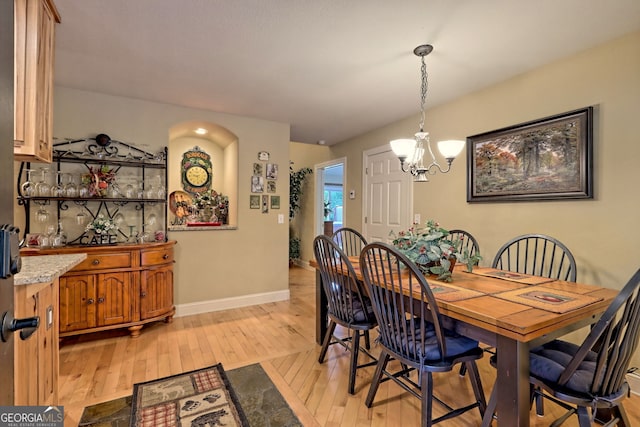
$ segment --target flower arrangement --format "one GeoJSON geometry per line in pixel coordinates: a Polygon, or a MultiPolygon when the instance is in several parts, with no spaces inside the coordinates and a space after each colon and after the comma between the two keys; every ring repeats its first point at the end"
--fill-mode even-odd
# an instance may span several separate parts
{"type": "Polygon", "coordinates": [[[89,191],[89,195],[93,197],[97,196],[102,197],[106,196],[108,187],[115,179],[116,175],[114,170],[105,165],[95,168],[88,165],[89,172],[82,176],[82,183],[88,185],[89,191]]]}
{"type": "Polygon", "coordinates": [[[88,224],[85,229],[85,232],[93,231],[95,234],[102,235],[106,235],[110,234],[110,231],[115,230],[116,226],[114,222],[110,219],[105,217],[100,213],[96,218],[88,224]]]}
{"type": "Polygon", "coordinates": [[[457,259],[462,259],[462,255],[458,251],[456,243],[451,240],[449,231],[443,228],[435,220],[428,220],[424,228],[418,228],[417,224],[405,231],[400,231],[397,235],[392,231],[390,234],[394,246],[418,266],[423,273],[437,275],[439,280],[447,281],[448,282],[452,281],[451,274],[451,270],[457,259]]]}

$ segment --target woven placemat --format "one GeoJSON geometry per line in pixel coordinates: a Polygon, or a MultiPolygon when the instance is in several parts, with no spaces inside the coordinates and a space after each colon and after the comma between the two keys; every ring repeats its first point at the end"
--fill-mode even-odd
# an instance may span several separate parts
{"type": "Polygon", "coordinates": [[[525,288],[494,294],[495,297],[556,313],[565,313],[590,304],[603,300],[603,297],[596,297],[558,290],[542,286],[533,286],[525,288]]]}
{"type": "Polygon", "coordinates": [[[550,282],[557,280],[555,279],[536,276],[492,268],[480,267],[474,267],[472,273],[473,274],[501,279],[529,285],[537,285],[550,282]]]}
{"type": "Polygon", "coordinates": [[[429,285],[436,299],[449,302],[464,300],[485,295],[484,293],[468,289],[463,288],[448,284],[436,283],[429,281],[429,285]]]}

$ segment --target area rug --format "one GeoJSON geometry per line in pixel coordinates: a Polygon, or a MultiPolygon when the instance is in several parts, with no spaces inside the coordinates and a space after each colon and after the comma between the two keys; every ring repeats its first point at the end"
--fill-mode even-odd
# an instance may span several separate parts
{"type": "MultiPolygon", "coordinates": [[[[228,390],[237,397],[236,406],[244,416],[243,424],[234,424],[241,425],[272,427],[298,427],[302,425],[268,376],[258,363],[256,364],[224,372],[228,380],[228,390]]],[[[85,408],[78,426],[87,427],[129,427],[132,420],[131,415],[133,396],[128,396],[85,408]]],[[[194,410],[183,419],[178,420],[177,426],[199,426],[194,410]]],[[[194,399],[184,398],[176,398],[184,402],[183,407],[188,400],[192,400],[188,407],[197,406],[202,408],[202,404],[196,404],[194,399]]],[[[226,424],[226,419],[221,417],[219,421],[226,424]]],[[[158,384],[162,379],[149,382],[158,384]]],[[[186,373],[179,376],[193,374],[186,373]]],[[[211,420],[218,419],[212,416],[211,420]]],[[[228,426],[235,425],[229,422],[228,426]]],[[[232,403],[234,398],[229,398],[232,403]]],[[[175,376],[170,379],[179,377],[175,376]]]]}

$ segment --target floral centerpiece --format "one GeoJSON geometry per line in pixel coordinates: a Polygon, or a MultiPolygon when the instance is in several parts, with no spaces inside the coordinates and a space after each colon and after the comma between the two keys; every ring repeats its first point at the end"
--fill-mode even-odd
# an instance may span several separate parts
{"type": "Polygon", "coordinates": [[[89,232],[92,231],[96,234],[101,235],[107,235],[111,234],[111,231],[116,229],[115,223],[110,219],[104,217],[101,213],[95,219],[86,225],[85,232],[89,232]]]}
{"type": "Polygon", "coordinates": [[[116,175],[114,170],[105,165],[99,167],[95,167],[88,166],[89,172],[82,176],[82,183],[88,185],[89,191],[89,195],[93,197],[105,197],[109,186],[115,179],[116,175]]]}
{"type": "Polygon", "coordinates": [[[456,244],[451,238],[449,231],[443,228],[434,220],[428,220],[424,228],[418,228],[416,224],[405,231],[400,231],[397,235],[392,231],[390,234],[393,245],[415,263],[424,274],[431,274],[438,275],[437,279],[449,282],[452,280],[451,271],[457,259],[462,260],[462,256],[458,251],[456,244]]]}

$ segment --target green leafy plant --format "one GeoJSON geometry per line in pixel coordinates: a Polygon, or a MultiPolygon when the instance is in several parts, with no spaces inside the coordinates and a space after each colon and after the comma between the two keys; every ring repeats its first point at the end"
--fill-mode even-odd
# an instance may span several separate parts
{"type": "Polygon", "coordinates": [[[324,201],[323,204],[324,204],[323,211],[324,216],[325,220],[330,220],[330,216],[332,212],[331,206],[329,201],[324,201]]]}
{"type": "Polygon", "coordinates": [[[293,219],[295,215],[300,209],[304,183],[307,176],[312,173],[312,169],[308,168],[303,168],[295,172],[290,164],[290,193],[289,216],[289,220],[293,219]]]}
{"type": "Polygon", "coordinates": [[[294,262],[292,261],[300,257],[300,239],[296,237],[290,237],[289,240],[289,258],[290,262],[294,262]]]}
{"type": "Polygon", "coordinates": [[[423,273],[437,275],[439,280],[450,282],[452,280],[451,275],[452,264],[462,255],[457,252],[456,246],[450,237],[449,231],[443,228],[434,220],[428,220],[424,228],[418,228],[418,223],[405,231],[400,231],[397,235],[392,231],[390,234],[394,246],[418,266],[423,273]]]}

